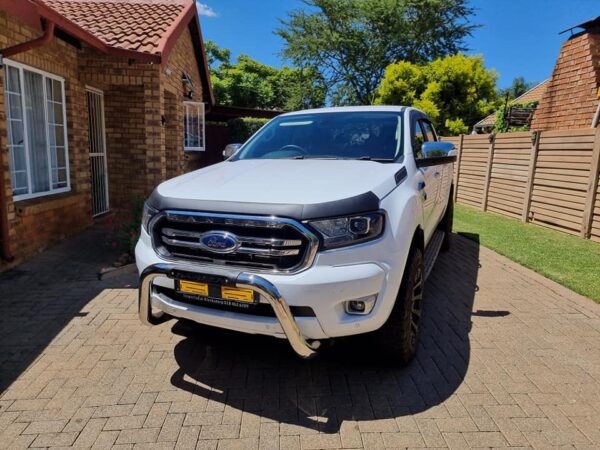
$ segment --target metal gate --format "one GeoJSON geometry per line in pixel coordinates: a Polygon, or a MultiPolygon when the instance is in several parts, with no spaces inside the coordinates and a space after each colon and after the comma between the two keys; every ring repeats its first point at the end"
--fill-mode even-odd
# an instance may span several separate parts
{"type": "Polygon", "coordinates": [[[103,92],[92,88],[86,88],[89,117],[89,149],[91,180],[92,186],[91,192],[92,196],[92,208],[93,216],[96,217],[109,211],[109,201],[106,148],[103,92]]]}

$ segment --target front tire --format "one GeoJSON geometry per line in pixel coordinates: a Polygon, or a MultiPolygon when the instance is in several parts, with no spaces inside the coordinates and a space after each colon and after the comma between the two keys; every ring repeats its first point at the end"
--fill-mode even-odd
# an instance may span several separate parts
{"type": "Polygon", "coordinates": [[[423,251],[414,245],[411,249],[402,281],[394,307],[386,323],[378,330],[373,333],[373,337],[378,348],[383,351],[382,357],[384,361],[388,362],[395,366],[405,366],[412,360],[417,351],[421,326],[423,299],[424,271],[423,251]]]}

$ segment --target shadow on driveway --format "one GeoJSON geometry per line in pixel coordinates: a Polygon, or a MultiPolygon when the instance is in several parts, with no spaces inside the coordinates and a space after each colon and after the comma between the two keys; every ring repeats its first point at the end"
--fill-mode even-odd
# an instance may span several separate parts
{"type": "MultiPolygon", "coordinates": [[[[379,348],[364,348],[358,339],[341,339],[326,353],[316,360],[304,361],[294,355],[285,341],[262,336],[244,335],[181,321],[173,325],[173,332],[186,337],[175,346],[174,355],[180,368],[172,375],[171,382],[175,386],[212,401],[283,423],[311,428],[328,433],[337,433],[342,422],[394,418],[430,409],[448,399],[462,383],[469,365],[471,320],[479,263],[479,245],[474,235],[469,240],[456,235],[451,251],[440,256],[426,284],[424,319],[420,346],[416,359],[405,369],[392,369],[372,363],[366,356],[379,352],[379,348]]],[[[477,314],[493,317],[503,315],[502,311],[478,311],[477,314]]]]}
{"type": "Polygon", "coordinates": [[[108,281],[100,281],[96,278],[100,268],[113,262],[117,255],[114,251],[107,250],[105,244],[105,232],[100,229],[93,228],[56,245],[16,268],[0,274],[0,393],[13,383],[65,328],[73,318],[88,314],[81,310],[104,289],[131,287],[137,285],[136,275],[120,276],[108,281]]]}

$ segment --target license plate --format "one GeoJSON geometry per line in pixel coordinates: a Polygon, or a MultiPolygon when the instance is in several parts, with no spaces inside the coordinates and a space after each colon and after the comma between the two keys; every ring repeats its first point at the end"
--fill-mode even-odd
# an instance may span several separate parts
{"type": "Polygon", "coordinates": [[[183,280],[179,282],[179,288],[180,292],[185,293],[204,296],[209,296],[209,291],[208,284],[204,283],[200,283],[183,280]]]}
{"type": "Polygon", "coordinates": [[[224,286],[221,286],[221,297],[224,299],[250,303],[254,302],[254,291],[250,289],[233,288],[224,286]]]}
{"type": "Polygon", "coordinates": [[[244,303],[255,303],[255,293],[253,290],[219,285],[210,285],[207,283],[201,283],[184,280],[180,280],[178,284],[178,291],[184,294],[233,301],[244,303]]]}

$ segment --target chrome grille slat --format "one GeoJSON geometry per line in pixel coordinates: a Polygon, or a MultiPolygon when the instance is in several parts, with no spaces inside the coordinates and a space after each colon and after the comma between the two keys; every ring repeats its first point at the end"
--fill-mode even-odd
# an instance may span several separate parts
{"type": "MultiPolygon", "coordinates": [[[[239,253],[267,256],[274,256],[278,257],[285,256],[291,256],[298,255],[301,251],[298,249],[285,249],[263,248],[240,247],[232,254],[239,253]]],[[[168,238],[163,235],[162,241],[167,244],[179,247],[184,247],[196,249],[203,249],[203,246],[199,243],[168,238]]]]}
{"type": "MultiPolygon", "coordinates": [[[[296,247],[302,245],[302,241],[300,240],[287,239],[263,238],[244,236],[237,235],[238,240],[243,243],[258,245],[263,245],[275,247],[296,247]]],[[[183,237],[199,239],[202,237],[203,233],[184,230],[178,230],[170,228],[162,228],[162,234],[172,238],[183,237]]]]}
{"type": "Polygon", "coordinates": [[[192,261],[203,264],[243,267],[261,272],[282,273],[296,273],[309,267],[314,260],[318,246],[318,238],[302,224],[292,219],[274,217],[237,215],[188,211],[175,211],[169,210],[161,212],[154,217],[149,226],[154,248],[163,259],[182,261],[192,261]],[[219,234],[233,237],[237,244],[231,251],[220,252],[207,246],[205,239],[219,234]]]}
{"type": "Polygon", "coordinates": [[[228,225],[255,228],[283,228],[287,224],[261,217],[254,217],[251,219],[245,219],[241,216],[215,215],[207,215],[200,213],[189,212],[189,214],[176,212],[177,213],[169,212],[167,214],[168,221],[192,224],[228,225]]]}
{"type": "Polygon", "coordinates": [[[263,256],[273,256],[277,257],[288,256],[294,256],[300,253],[300,249],[267,249],[261,248],[243,247],[238,248],[235,253],[242,253],[258,255],[263,256]]]}
{"type": "MultiPolygon", "coordinates": [[[[181,253],[173,252],[171,255],[180,259],[184,259],[198,261],[202,261],[208,263],[217,263],[220,265],[235,266],[240,264],[228,262],[230,261],[215,260],[205,257],[196,256],[192,256],[181,253]]],[[[255,262],[254,266],[271,271],[276,271],[277,269],[276,265],[272,264],[263,263],[255,262]]]]}

